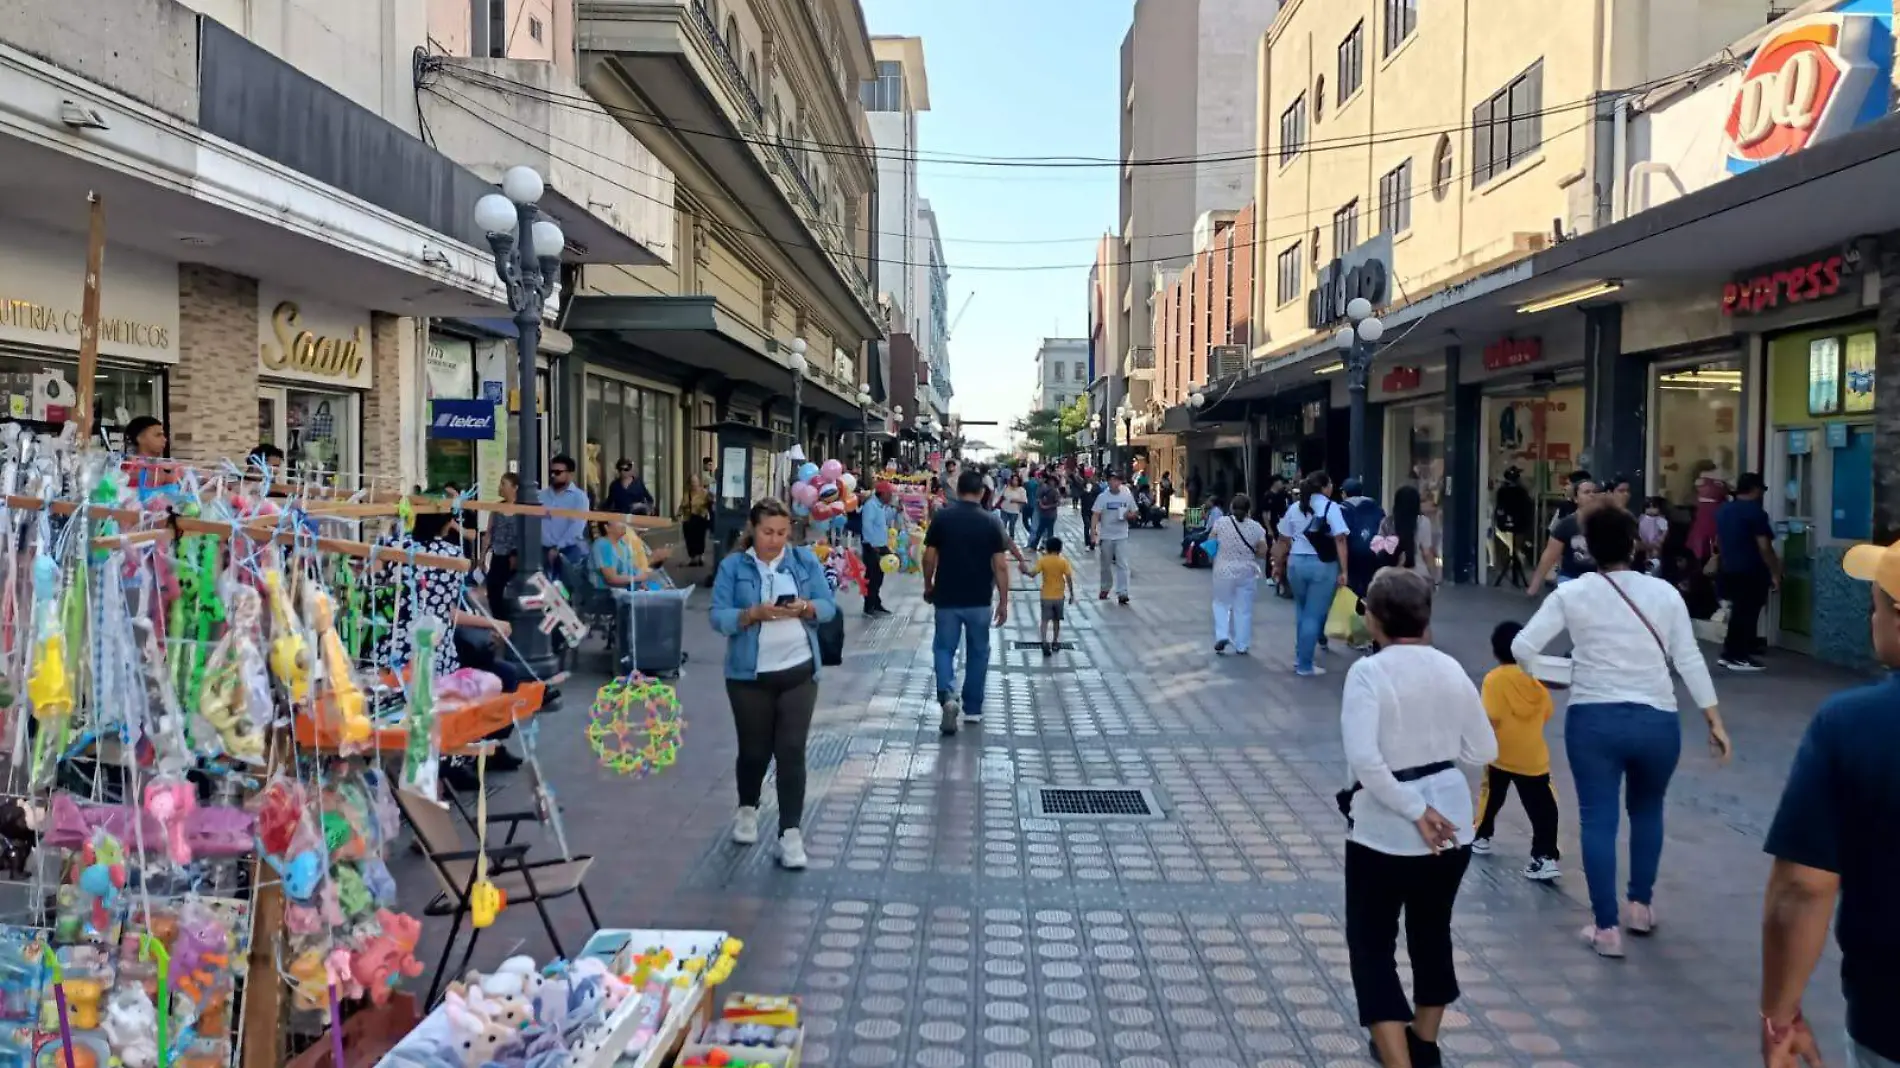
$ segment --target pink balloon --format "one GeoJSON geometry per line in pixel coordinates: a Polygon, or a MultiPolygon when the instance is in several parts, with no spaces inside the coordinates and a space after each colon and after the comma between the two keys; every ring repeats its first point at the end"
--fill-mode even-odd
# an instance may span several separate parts
{"type": "Polygon", "coordinates": [[[838,459],[827,459],[820,468],[820,478],[827,482],[834,481],[845,471],[842,464],[838,459]]]}
{"type": "Polygon", "coordinates": [[[794,501],[807,507],[812,506],[818,499],[818,489],[810,483],[796,483],[791,488],[790,492],[794,501]]]}

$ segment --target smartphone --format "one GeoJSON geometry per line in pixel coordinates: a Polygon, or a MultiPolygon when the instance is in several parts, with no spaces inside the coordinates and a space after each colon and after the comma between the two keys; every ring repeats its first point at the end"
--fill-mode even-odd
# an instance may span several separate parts
{"type": "Polygon", "coordinates": [[[775,602],[775,606],[783,608],[791,606],[797,599],[795,594],[783,594],[778,597],[775,602]]]}

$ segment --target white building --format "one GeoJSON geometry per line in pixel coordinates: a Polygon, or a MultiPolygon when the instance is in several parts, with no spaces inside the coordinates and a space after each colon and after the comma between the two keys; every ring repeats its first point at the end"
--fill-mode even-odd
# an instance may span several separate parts
{"type": "Polygon", "coordinates": [[[1088,392],[1090,381],[1088,367],[1089,343],[1087,338],[1044,338],[1035,358],[1036,372],[1036,389],[1033,400],[1036,409],[1059,410],[1088,392]]]}
{"type": "Polygon", "coordinates": [[[912,302],[917,311],[911,318],[912,329],[917,341],[920,367],[928,367],[929,383],[919,394],[920,399],[927,396],[940,422],[947,419],[953,391],[950,378],[948,283],[949,276],[935,214],[928,200],[920,198],[918,212],[920,236],[925,255],[911,270],[916,284],[912,302]]]}

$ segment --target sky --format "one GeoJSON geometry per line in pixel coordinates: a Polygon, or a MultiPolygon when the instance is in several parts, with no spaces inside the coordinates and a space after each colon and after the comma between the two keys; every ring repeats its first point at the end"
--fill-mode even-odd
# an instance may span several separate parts
{"type": "Polygon", "coordinates": [[[1034,385],[1034,356],[1043,336],[1083,337],[1087,330],[1088,273],[1100,234],[1116,227],[1118,169],[1112,165],[1080,168],[972,167],[932,161],[934,153],[990,157],[1083,156],[1113,160],[1119,155],[1119,49],[1133,10],[1128,0],[861,0],[869,32],[922,37],[932,110],[920,115],[920,191],[936,212],[950,274],[948,302],[952,319],[974,293],[951,339],[952,410],[967,420],[999,420],[1003,426],[972,428],[966,435],[998,447],[1008,444],[1007,424],[1026,413],[1034,385]],[[1061,270],[1024,270],[1059,265],[1061,270]]]}

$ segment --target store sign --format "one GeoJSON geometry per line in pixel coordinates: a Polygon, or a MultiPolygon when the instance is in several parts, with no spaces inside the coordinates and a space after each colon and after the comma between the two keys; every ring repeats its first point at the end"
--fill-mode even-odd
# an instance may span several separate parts
{"type": "Polygon", "coordinates": [[[496,405],[486,400],[472,399],[437,399],[431,402],[432,418],[428,436],[432,438],[462,440],[491,440],[496,434],[496,405]]]}
{"type": "Polygon", "coordinates": [[[1496,371],[1531,364],[1542,360],[1541,339],[1537,338],[1522,339],[1506,338],[1487,345],[1483,351],[1483,365],[1487,371],[1496,371]]]}
{"type": "Polygon", "coordinates": [[[1797,19],[1777,29],[1753,54],[1729,112],[1725,127],[1729,171],[1739,173],[1798,152],[1815,143],[1845,132],[1885,112],[1887,71],[1892,63],[1890,35],[1892,8],[1882,0],[1843,4],[1844,10],[1797,19]]]}
{"type": "Polygon", "coordinates": [[[354,311],[259,285],[259,371],[268,377],[366,389],[373,385],[368,312],[354,311]]]}
{"type": "Polygon", "coordinates": [[[1343,321],[1348,317],[1347,309],[1352,299],[1364,297],[1376,312],[1389,302],[1392,247],[1391,234],[1382,234],[1357,247],[1320,270],[1314,291],[1308,295],[1308,326],[1313,329],[1321,329],[1343,321]]]}
{"type": "Polygon", "coordinates": [[[1834,296],[1846,290],[1858,278],[1861,258],[1857,249],[1849,248],[1837,252],[1821,254],[1796,263],[1755,271],[1723,285],[1722,305],[1724,313],[1730,315],[1754,315],[1786,305],[1793,305],[1834,296]]]}
{"type": "Polygon", "coordinates": [[[1382,388],[1385,393],[1398,393],[1418,389],[1422,383],[1422,369],[1415,366],[1398,366],[1391,369],[1382,380],[1382,388]]]}
{"type": "MultiPolygon", "coordinates": [[[[85,239],[10,221],[0,226],[0,305],[0,340],[74,351],[78,350],[86,254],[85,239]]],[[[108,244],[100,280],[101,317],[99,325],[100,353],[106,356],[169,363],[178,360],[179,288],[177,264],[108,244]]]]}
{"type": "Polygon", "coordinates": [[[429,337],[424,362],[425,377],[429,399],[467,399],[474,396],[475,382],[474,342],[431,333],[429,337]]]}

